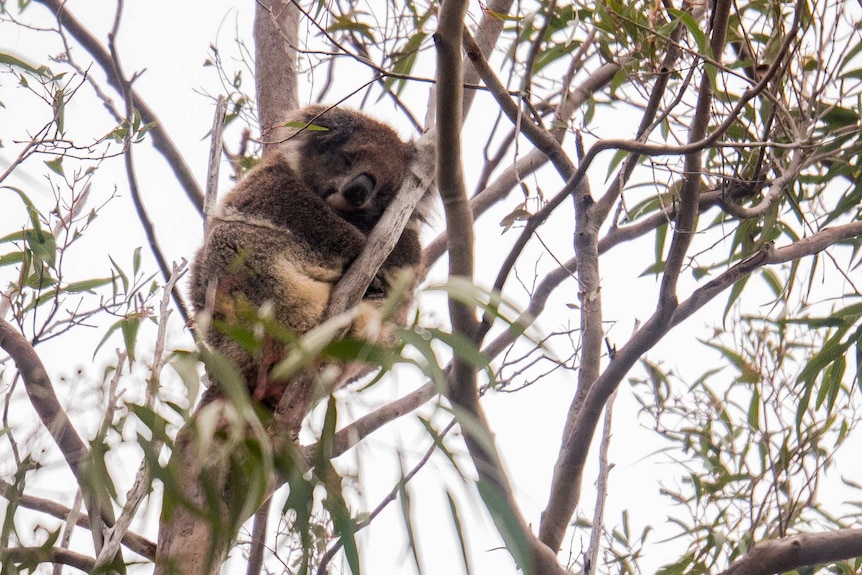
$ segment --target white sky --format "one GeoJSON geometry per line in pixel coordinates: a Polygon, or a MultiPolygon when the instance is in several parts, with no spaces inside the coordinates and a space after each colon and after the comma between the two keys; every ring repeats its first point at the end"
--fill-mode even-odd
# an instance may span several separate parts
{"type": "MultiPolygon", "coordinates": [[[[217,0],[206,2],[155,2],[127,2],[118,46],[126,73],[145,71],[134,85],[159,116],[199,180],[204,181],[213,106],[199,91],[220,92],[214,69],[202,67],[209,43],[217,43],[226,60],[237,55],[233,39],[237,29],[251,46],[252,4],[217,0]]],[[[563,423],[575,386],[574,375],[555,376],[516,395],[491,394],[484,402],[525,516],[536,527],[546,498],[563,423]]],[[[456,495],[462,520],[469,524],[467,536],[474,573],[511,573],[511,562],[472,488],[466,490],[444,456],[436,456],[410,485],[419,552],[427,573],[461,573],[459,553],[449,522],[446,489],[456,495]]],[[[638,426],[637,404],[624,384],[615,408],[614,441],[611,452],[612,470],[606,519],[608,528],[619,526],[621,510],[630,509],[633,534],[648,524],[660,527],[671,507],[659,493],[659,478],[673,482],[674,472],[663,457],[650,454],[664,445],[638,426]]],[[[84,277],[105,275],[109,268],[108,256],[129,267],[132,249],[146,242],[134,219],[120,162],[106,162],[95,176],[92,203],[99,204],[117,187],[121,197],[105,206],[85,243],[76,251],[73,269],[84,277]]],[[[146,146],[136,147],[135,160],[143,191],[169,259],[190,258],[200,241],[199,220],[164,165],[146,146]]],[[[655,282],[649,277],[632,282],[632,261],[652,262],[652,239],[603,259],[603,297],[607,303],[606,319],[614,323],[608,334],[619,345],[631,334],[635,319],[644,320],[654,300],[655,282]]],[[[403,452],[408,465],[422,456],[430,441],[416,420],[409,416],[402,423],[377,433],[365,442],[361,466],[364,510],[373,508],[398,479],[397,451],[403,452]]],[[[360,537],[364,570],[371,573],[413,572],[407,550],[397,501],[360,537]]],[[[696,334],[709,336],[711,321],[719,322],[724,302],[721,298],[663,341],[648,355],[690,377],[699,374],[704,363],[718,357],[691,341],[696,334]]],[[[0,76],[0,139],[0,171],[17,152],[13,141],[35,124],[27,94],[13,88],[8,77],[0,76]]],[[[89,377],[98,380],[119,339],[104,347],[94,365],[89,355],[104,331],[94,330],[72,350],[66,340],[41,346],[53,374],[70,373],[80,365],[89,377]]],[[[59,45],[45,45],[45,36],[0,23],[0,49],[35,63],[45,62],[47,55],[60,53],[59,45]]],[[[84,88],[66,112],[70,131],[97,137],[112,129],[113,123],[84,88]]],[[[510,206],[486,217],[477,248],[480,279],[494,277],[500,245],[514,240],[514,232],[500,238],[496,224],[510,206]]],[[[344,415],[398,396],[419,383],[415,381],[389,381],[361,394],[345,393],[344,415]]],[[[80,1],[69,1],[68,6],[102,40],[112,21],[111,4],[80,1]]],[[[15,181],[41,206],[51,205],[51,195],[42,178],[42,158],[32,158],[27,165],[28,178],[15,181]]],[[[41,473],[35,485],[38,495],[61,497],[68,504],[68,483],[55,481],[63,472],[41,473]]],[[[0,191],[0,230],[25,223],[24,214],[7,193],[0,191]]],[[[579,513],[592,518],[595,464],[593,457],[585,475],[579,513]]],[[[643,566],[648,574],[677,554],[661,546],[648,546],[643,566]]],[[[568,246],[566,227],[551,224],[540,232],[559,246],[568,246]]],[[[126,487],[137,466],[137,453],[127,448],[130,465],[117,479],[126,487]]],[[[555,305],[577,300],[573,281],[554,296],[555,305]]],[[[482,110],[494,109],[489,97],[479,98],[475,106],[477,132],[481,133],[482,110]]],[[[59,392],[72,404],[86,404],[98,398],[75,398],[76,388],[59,386],[59,392]]],[[[862,463],[858,458],[840,469],[852,477],[862,477],[862,463]]],[[[543,332],[559,327],[560,314],[553,314],[539,322],[543,332]]],[[[152,521],[140,530],[155,539],[156,502],[147,514],[152,521]]],[[[571,545],[575,555],[587,547],[589,533],[580,533],[571,545]]],[[[374,112],[382,118],[397,121],[397,115],[386,102],[374,112]]],[[[616,126],[599,125],[604,136],[616,129],[625,137],[630,126],[622,121],[616,126]]],[[[593,169],[594,186],[600,190],[606,168],[601,163],[593,169]]],[[[177,322],[173,346],[190,347],[190,338],[181,336],[177,322]]],[[[410,98],[419,103],[427,96],[427,86],[413,88],[410,98]]],[[[467,140],[467,151],[479,158],[482,143],[467,140]]],[[[75,423],[91,431],[97,423],[80,417],[75,423]]],[[[141,396],[133,378],[128,381],[130,398],[141,396]]],[[[45,10],[33,4],[24,16],[29,19],[45,10]]],[[[444,320],[446,313],[426,311],[431,320],[444,320]]],[[[559,183],[551,179],[543,191],[553,194],[559,183]]],[[[222,166],[223,191],[229,186],[227,166],[222,166]]],[[[157,269],[145,248],[145,269],[157,269]]],[[[243,85],[250,92],[253,78],[246,71],[243,85]]],[[[567,260],[572,250],[561,247],[557,256],[567,260]]],[[[411,136],[408,126],[401,121],[401,134],[411,136]]],[[[352,466],[355,458],[349,453],[342,462],[352,466]]],[[[88,57],[79,49],[76,56],[85,63],[88,57]]],[[[413,112],[421,114],[425,109],[418,103],[413,112]]],[[[356,87],[348,80],[344,93],[356,87]]],[[[0,474],[10,470],[0,463],[0,474]]],[[[578,321],[572,313],[565,321],[578,321]]]]}

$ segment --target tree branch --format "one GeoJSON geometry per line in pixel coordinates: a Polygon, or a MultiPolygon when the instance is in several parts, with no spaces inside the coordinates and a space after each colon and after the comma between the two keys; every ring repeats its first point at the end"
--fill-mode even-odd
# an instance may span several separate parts
{"type": "MultiPolygon", "coordinates": [[[[134,99],[144,123],[154,124],[150,131],[154,146],[167,162],[191,203],[202,215],[204,195],[193,174],[160,120],[139,94],[132,90],[131,95],[134,99]]],[[[123,94],[123,89],[114,73],[114,62],[108,51],[69,11],[64,0],[35,0],[48,8],[55,16],[59,25],[69,31],[78,43],[91,55],[107,76],[108,81],[119,93],[123,94]]]]}
{"type": "MultiPolygon", "coordinates": [[[[777,250],[770,243],[759,252],[740,262],[709,283],[694,291],[688,299],[680,304],[669,318],[665,318],[657,311],[615,355],[588,394],[567,442],[558,467],[565,470],[565,475],[560,477],[559,481],[576,482],[580,482],[592,437],[604,404],[637,360],[660,341],[670,330],[740,279],[765,265],[778,264],[816,254],[840,241],[862,235],[862,221],[826,229],[777,250]]],[[[559,494],[552,491],[552,503],[558,503],[559,494]]]]}
{"type": "MultiPolygon", "coordinates": [[[[332,442],[332,457],[336,457],[344,453],[356,445],[363,439],[386,424],[417,409],[435,397],[439,391],[434,382],[427,382],[419,388],[408,394],[394,401],[388,403],[339,430],[335,435],[332,442]]],[[[301,453],[306,460],[310,460],[319,450],[319,445],[317,443],[301,447],[301,453]]]]}
{"type": "MultiPolygon", "coordinates": [[[[540,149],[533,149],[501,173],[495,181],[471,199],[471,205],[474,219],[478,219],[488,209],[506,196],[518,183],[523,176],[534,172],[548,161],[548,157],[540,149]]],[[[586,80],[569,94],[557,112],[560,118],[568,118],[598,90],[610,82],[619,69],[619,64],[604,64],[586,80]]],[[[447,237],[445,229],[441,234],[428,244],[425,250],[425,259],[430,265],[445,253],[447,237]]],[[[561,129],[560,140],[566,131],[561,129]]]]}
{"type": "MultiPolygon", "coordinates": [[[[462,62],[461,47],[467,2],[450,0],[441,6],[437,29],[434,38],[437,55],[437,97],[436,102],[437,124],[437,180],[444,207],[448,235],[449,277],[459,277],[473,281],[473,221],[462,170],[460,127],[462,123],[462,62]]],[[[479,490],[509,551],[526,573],[563,573],[553,553],[536,540],[519,511],[495,447],[492,434],[479,402],[475,369],[456,353],[448,379],[447,395],[455,408],[469,452],[480,477],[479,490]]],[[[449,309],[453,332],[472,340],[478,327],[474,309],[449,297],[449,309]]]]}
{"type": "Polygon", "coordinates": [[[114,524],[113,510],[106,490],[97,488],[98,482],[87,476],[90,457],[88,449],[77,433],[55,394],[51,381],[37,353],[24,336],[5,320],[0,317],[0,347],[10,355],[23,379],[28,396],[42,423],[51,435],[73,473],[84,496],[90,524],[95,526],[91,531],[96,549],[101,550],[103,539],[103,528],[114,524]]]}
{"type": "Polygon", "coordinates": [[[280,128],[284,120],[285,113],[299,107],[297,79],[297,57],[296,44],[300,15],[299,11],[290,0],[257,0],[254,25],[255,57],[255,77],[259,122],[264,154],[275,144],[283,140],[280,128]]]}
{"type": "MultiPolygon", "coordinates": [[[[462,122],[463,66],[461,51],[461,39],[467,2],[454,0],[441,7],[438,26],[434,39],[437,53],[436,144],[436,175],[439,192],[442,199],[448,235],[449,277],[462,277],[471,282],[473,276],[474,236],[472,213],[469,206],[463,172],[460,131],[462,122]]],[[[456,405],[470,406],[469,411],[473,411],[478,397],[475,386],[475,372],[469,365],[456,359],[448,391],[456,405]]],[[[476,327],[475,311],[450,297],[449,310],[453,332],[465,335],[471,340],[476,327]]]]}
{"type": "Polygon", "coordinates": [[[119,88],[126,104],[126,121],[128,125],[124,143],[124,164],[130,193],[136,213],[145,233],[152,253],[156,260],[166,284],[171,286],[171,291],[175,304],[183,319],[183,323],[189,323],[191,316],[184,298],[175,281],[171,282],[172,272],[156,235],[155,227],[147,212],[137,180],[132,153],[132,140],[134,136],[132,128],[136,101],[136,95],[132,88],[132,81],[125,77],[115,45],[115,35],[119,25],[119,7],[118,16],[113,31],[109,33],[109,47],[114,67],[112,77],[119,88]]]}
{"type": "MultiPolygon", "coordinates": [[[[676,224],[666,260],[661,283],[658,307],[659,313],[670,314],[677,304],[676,288],[679,276],[685,262],[689,247],[696,231],[699,211],[698,204],[702,175],[702,159],[700,150],[693,150],[685,155],[683,181],[680,189],[679,206],[676,217],[676,224]]],[[[702,76],[696,105],[689,132],[689,143],[700,141],[706,136],[712,105],[714,88],[710,74],[704,69],[702,76]]],[[[711,41],[712,55],[720,64],[724,46],[731,4],[731,0],[721,0],[714,3],[711,21],[713,27],[711,41]]]]}
{"type": "MultiPolygon", "coordinates": [[[[620,363],[615,359],[600,377],[601,317],[597,241],[599,221],[592,221],[589,214],[593,204],[591,197],[576,191],[576,250],[579,260],[578,274],[582,305],[582,325],[584,340],[578,390],[570,408],[559,455],[555,466],[550,495],[540,523],[539,538],[553,550],[559,550],[566,529],[579,499],[583,469],[587,452],[603,405],[625,373],[601,396],[602,403],[592,402],[599,382],[620,363]],[[572,451],[577,451],[582,458],[572,458],[572,451]]],[[[676,305],[676,281],[694,232],[699,211],[698,199],[701,179],[700,147],[686,152],[686,170],[675,232],[672,240],[656,313],[643,329],[664,333],[669,329],[669,319],[676,305]]],[[[705,141],[712,98],[711,78],[704,70],[694,121],[690,130],[689,144],[705,141]]],[[[721,0],[714,5],[713,56],[720,59],[731,1],[721,0]]],[[[583,174],[585,158],[572,182],[583,174]]]]}
{"type": "Polygon", "coordinates": [[[32,547],[16,547],[12,548],[0,549],[0,563],[7,565],[11,563],[57,563],[71,566],[89,574],[93,569],[96,562],[92,558],[66,549],[58,548],[32,547]]]}
{"type": "MultiPolygon", "coordinates": [[[[15,491],[15,487],[7,482],[0,480],[0,495],[8,500],[14,499],[17,504],[23,507],[44,513],[61,520],[66,520],[73,513],[71,509],[52,500],[24,494],[18,495],[15,491]]],[[[126,532],[123,537],[123,544],[132,551],[150,560],[155,559],[156,543],[138,534],[131,532],[126,532]]],[[[89,519],[85,516],[79,515],[75,523],[79,527],[90,529],[89,519]]]]}
{"type": "MultiPolygon", "coordinates": [[[[102,568],[108,565],[118,552],[120,543],[124,540],[141,502],[151,490],[153,476],[152,461],[145,456],[140,464],[132,487],[128,490],[124,506],[115,524],[106,531],[104,546],[97,556],[96,568],[102,568]]],[[[171,312],[169,304],[177,282],[181,279],[185,272],[185,265],[174,265],[173,271],[164,289],[159,311],[158,330],[154,348],[150,375],[148,379],[144,407],[150,410],[154,408],[161,373],[166,361],[164,352],[168,321],[171,312]]],[[[156,439],[150,448],[154,454],[161,453],[163,441],[156,439]]]]}
{"type": "Polygon", "coordinates": [[[812,534],[808,533],[776,540],[760,541],[741,558],[719,575],[768,575],[788,572],[804,567],[830,563],[862,556],[862,529],[847,529],[843,530],[812,534]]]}

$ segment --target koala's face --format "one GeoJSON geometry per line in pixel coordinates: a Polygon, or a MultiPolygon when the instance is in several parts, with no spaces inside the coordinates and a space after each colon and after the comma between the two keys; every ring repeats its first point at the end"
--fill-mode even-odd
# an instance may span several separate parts
{"type": "Polygon", "coordinates": [[[286,153],[292,166],[308,188],[326,201],[329,206],[347,220],[366,232],[376,223],[401,186],[413,152],[413,146],[402,141],[390,127],[354,110],[334,108],[329,110],[324,106],[311,106],[298,111],[289,121],[310,123],[311,127],[297,135],[294,142],[288,142],[286,153]]]}

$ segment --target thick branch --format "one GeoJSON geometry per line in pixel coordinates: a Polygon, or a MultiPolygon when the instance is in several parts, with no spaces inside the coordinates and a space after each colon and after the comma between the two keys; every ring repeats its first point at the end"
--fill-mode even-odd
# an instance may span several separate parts
{"type": "MultiPolygon", "coordinates": [[[[540,539],[555,551],[559,549],[569,522],[579,499],[583,468],[587,452],[602,408],[612,389],[602,396],[602,402],[589,404],[589,398],[595,397],[597,383],[620,364],[616,358],[600,377],[599,368],[601,337],[599,331],[601,318],[596,239],[600,222],[590,220],[589,211],[592,206],[592,199],[576,191],[576,249],[579,259],[579,279],[581,283],[582,305],[587,306],[582,312],[582,328],[584,332],[584,343],[578,393],[570,409],[559,456],[555,467],[549,499],[542,516],[539,534],[540,539]],[[577,452],[581,458],[572,458],[572,452],[577,452]]],[[[701,175],[700,148],[686,152],[686,168],[675,232],[673,237],[656,313],[644,328],[664,334],[669,328],[670,315],[676,306],[676,282],[693,235],[699,211],[698,200],[701,175]]],[[[689,138],[690,144],[705,140],[712,100],[712,88],[709,75],[704,72],[689,138]]],[[[712,44],[714,57],[719,58],[723,47],[730,4],[730,0],[723,0],[715,3],[712,44]]],[[[632,356],[632,362],[643,353],[644,349],[632,356]]],[[[583,164],[577,173],[582,174],[583,164]]]]}
{"type": "Polygon", "coordinates": [[[59,448],[76,479],[84,495],[91,525],[96,525],[97,529],[91,529],[97,550],[101,548],[102,538],[102,530],[106,525],[112,525],[114,521],[113,511],[105,491],[94,487],[97,482],[87,475],[87,467],[90,457],[89,450],[75,430],[55,393],[49,377],[37,353],[24,336],[5,320],[0,317],[0,347],[6,351],[15,363],[22,378],[29,398],[42,423],[48,431],[59,448]]]}
{"type": "Polygon", "coordinates": [[[422,138],[416,142],[417,153],[407,180],[373,229],[360,256],[353,262],[339,281],[331,294],[327,317],[331,317],[354,307],[360,300],[380,267],[392,251],[416,207],[423,198],[429,194],[429,190],[433,185],[426,174],[433,173],[434,157],[431,136],[422,138]]]}
{"type": "MultiPolygon", "coordinates": [[[[25,494],[19,495],[15,492],[15,487],[4,481],[0,481],[0,495],[8,500],[14,499],[17,505],[26,508],[41,512],[61,520],[66,520],[72,512],[71,509],[52,500],[33,496],[25,494]]],[[[126,532],[123,537],[123,544],[132,551],[150,560],[155,558],[156,547],[155,543],[133,532],[126,532]]],[[[75,524],[79,527],[90,529],[90,522],[86,516],[78,515],[75,524]]]]}
{"type": "MultiPolygon", "coordinates": [[[[677,304],[676,288],[679,275],[685,263],[689,247],[696,231],[698,216],[698,199],[700,191],[702,174],[702,159],[700,149],[686,154],[684,165],[684,178],[680,189],[679,204],[674,232],[669,249],[661,284],[658,306],[660,312],[670,313],[677,304]]],[[[701,141],[706,135],[709,122],[714,90],[710,74],[704,70],[689,134],[689,143],[701,141]]],[[[713,31],[711,43],[713,57],[720,63],[725,41],[731,4],[731,0],[722,0],[714,4],[712,17],[713,31]]]]}
{"type": "Polygon", "coordinates": [[[86,573],[90,573],[95,565],[95,560],[90,557],[66,549],[58,548],[32,547],[18,547],[12,548],[0,549],[0,564],[7,565],[11,563],[47,563],[68,565],[76,568],[86,573]]]}
{"type": "MultiPolygon", "coordinates": [[[[462,170],[460,131],[462,119],[462,67],[461,42],[467,2],[450,0],[441,6],[438,27],[434,37],[437,54],[437,180],[444,207],[448,233],[449,259],[449,277],[473,278],[473,221],[462,170]]],[[[525,572],[562,573],[552,552],[536,541],[518,509],[507,478],[493,444],[493,437],[478,400],[475,369],[467,362],[456,356],[448,379],[448,395],[461,421],[466,444],[480,477],[480,491],[507,546],[525,572]],[[506,509],[501,513],[501,502],[506,509]],[[530,546],[524,550],[524,541],[530,546]]],[[[474,309],[450,298],[449,307],[453,331],[472,339],[477,326],[474,309]]]]}
{"type": "MultiPolygon", "coordinates": [[[[502,17],[510,12],[514,0],[489,0],[482,11],[482,17],[475,33],[475,41],[481,53],[486,59],[490,55],[497,42],[505,21],[502,17]]],[[[464,85],[477,85],[479,81],[479,75],[473,66],[469,64],[464,68],[464,85]]],[[[471,107],[476,90],[467,90],[463,97],[465,116],[471,107]]]]}
{"type": "Polygon", "coordinates": [[[270,147],[281,140],[279,127],[282,123],[286,112],[298,108],[299,104],[296,70],[296,50],[300,13],[290,0],[257,0],[254,27],[255,53],[255,73],[258,113],[261,135],[265,153],[270,147]]]}
{"type": "Polygon", "coordinates": [[[792,571],[800,568],[830,563],[862,556],[862,529],[848,529],[844,530],[812,534],[802,534],[777,540],[760,541],[721,575],[767,575],[792,571]]]}

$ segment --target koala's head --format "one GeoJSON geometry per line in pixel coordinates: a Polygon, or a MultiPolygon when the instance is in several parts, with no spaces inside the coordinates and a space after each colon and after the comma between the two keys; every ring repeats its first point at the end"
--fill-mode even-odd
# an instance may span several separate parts
{"type": "Polygon", "coordinates": [[[295,111],[287,120],[298,132],[280,148],[287,160],[306,186],[325,201],[332,209],[366,233],[373,227],[400,188],[414,152],[412,144],[403,142],[392,128],[356,110],[315,105],[295,111]]]}

